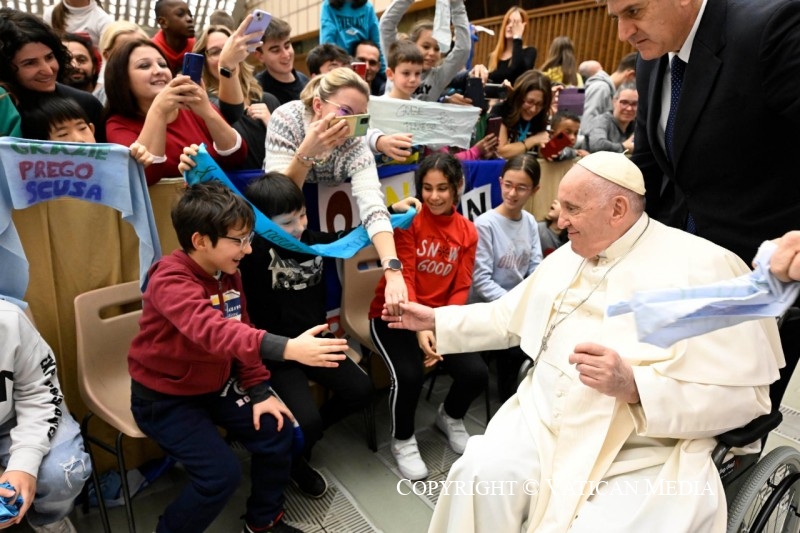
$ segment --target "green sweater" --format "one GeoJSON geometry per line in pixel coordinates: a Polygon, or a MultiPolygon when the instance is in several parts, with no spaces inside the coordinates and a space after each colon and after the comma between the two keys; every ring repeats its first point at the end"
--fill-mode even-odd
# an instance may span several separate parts
{"type": "Polygon", "coordinates": [[[11,98],[5,90],[0,87],[0,136],[4,136],[21,137],[21,132],[20,125],[21,121],[20,116],[11,98]]]}

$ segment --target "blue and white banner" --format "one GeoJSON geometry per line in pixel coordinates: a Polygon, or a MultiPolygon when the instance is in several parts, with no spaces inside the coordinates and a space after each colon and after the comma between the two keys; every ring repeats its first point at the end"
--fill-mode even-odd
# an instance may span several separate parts
{"type": "Polygon", "coordinates": [[[21,301],[27,289],[29,278],[28,264],[17,232],[11,218],[11,209],[23,209],[42,202],[64,197],[76,198],[111,207],[121,212],[122,218],[133,226],[139,239],[140,279],[143,287],[146,283],[146,274],[151,264],[162,255],[143,169],[130,157],[128,148],[115,144],[61,143],[2,137],[0,141],[0,262],[3,266],[0,275],[0,293],[21,301]]]}

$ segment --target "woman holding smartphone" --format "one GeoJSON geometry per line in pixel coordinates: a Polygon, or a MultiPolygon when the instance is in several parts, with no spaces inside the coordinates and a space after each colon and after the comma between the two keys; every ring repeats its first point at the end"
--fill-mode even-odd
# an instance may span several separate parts
{"type": "Polygon", "coordinates": [[[546,130],[548,122],[548,113],[552,96],[550,80],[539,71],[533,70],[525,73],[517,79],[507,99],[492,110],[491,115],[503,117],[499,135],[499,142],[497,152],[498,156],[507,159],[532,151],[536,151],[549,140],[549,135],[546,130]]]}
{"type": "Polygon", "coordinates": [[[407,302],[407,290],[396,253],[392,230],[373,155],[362,138],[351,136],[352,130],[347,120],[333,121],[337,117],[365,114],[370,94],[369,87],[351,68],[338,68],[312,79],[303,90],[300,100],[288,102],[274,111],[267,133],[265,171],[279,171],[288,176],[301,188],[306,181],[324,184],[336,184],[351,180],[352,194],[358,205],[361,220],[380,256],[386,279],[385,302],[399,312],[398,303],[407,302]]]}
{"type": "Polygon", "coordinates": [[[205,90],[186,75],[173,77],[163,53],[149,40],[138,39],[124,44],[110,56],[106,71],[106,93],[108,104],[108,117],[106,128],[108,141],[128,146],[137,141],[157,158],[145,171],[148,185],[156,184],[161,178],[181,176],[177,166],[185,145],[205,143],[209,154],[224,168],[239,168],[246,159],[247,148],[239,133],[230,126],[211,103],[205,90]]]}

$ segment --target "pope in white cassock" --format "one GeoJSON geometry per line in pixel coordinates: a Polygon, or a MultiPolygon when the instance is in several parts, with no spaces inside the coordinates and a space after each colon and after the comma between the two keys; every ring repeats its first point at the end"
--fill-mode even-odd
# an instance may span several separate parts
{"type": "Polygon", "coordinates": [[[496,302],[432,309],[413,303],[403,306],[403,316],[383,316],[392,326],[415,330],[435,329],[439,354],[499,349],[519,345],[537,364],[490,422],[484,435],[471,437],[464,454],[452,467],[433,515],[430,532],[657,532],[713,532],[726,530],[726,503],[719,476],[709,456],[718,434],[742,426],[770,409],[768,385],[777,379],[784,362],[775,319],[748,322],[685,340],[665,349],[638,342],[632,314],[606,318],[605,308],[642,290],[703,285],[743,275],[750,269],[734,254],[706,240],[660,224],[643,213],[644,184],[641,172],[625,155],[598,152],[580,160],[563,178],[557,195],[562,207],[559,226],[568,230],[570,243],[551,254],[528,279],[496,302]]]}

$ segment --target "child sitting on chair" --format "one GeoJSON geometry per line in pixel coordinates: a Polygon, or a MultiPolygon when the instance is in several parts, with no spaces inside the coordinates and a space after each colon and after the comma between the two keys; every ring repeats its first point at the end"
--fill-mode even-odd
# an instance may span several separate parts
{"type": "Polygon", "coordinates": [[[246,201],[219,182],[190,185],[172,211],[172,220],[182,249],[156,262],[149,271],[149,281],[143,297],[143,310],[139,332],[131,344],[128,360],[132,384],[132,413],[141,430],[160,445],[171,456],[184,465],[190,480],[161,516],[156,531],[191,532],[206,531],[241,483],[240,462],[218,431],[217,425],[228,429],[228,434],[251,452],[251,491],[244,517],[244,533],[263,530],[290,532],[299,531],[282,521],[285,483],[289,480],[292,443],[292,414],[273,394],[268,382],[270,374],[261,360],[298,361],[307,365],[335,367],[344,359],[345,340],[314,338],[321,325],[292,339],[256,329],[250,323],[238,268],[242,258],[252,251],[254,213],[246,201]]]}

